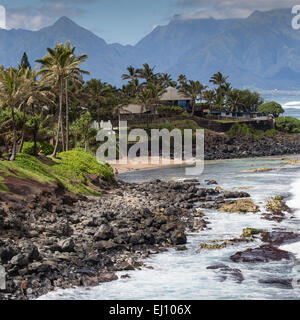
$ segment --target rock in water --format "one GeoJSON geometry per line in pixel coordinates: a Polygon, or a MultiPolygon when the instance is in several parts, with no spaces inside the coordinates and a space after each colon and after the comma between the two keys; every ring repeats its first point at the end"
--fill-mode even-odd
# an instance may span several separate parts
{"type": "Polygon", "coordinates": [[[174,231],[171,236],[171,240],[174,245],[182,245],[186,243],[187,239],[185,233],[182,231],[174,231]]]}
{"type": "Polygon", "coordinates": [[[289,252],[282,250],[279,249],[273,246],[268,245],[264,245],[254,249],[250,248],[244,251],[235,253],[235,254],[230,257],[231,260],[235,262],[249,262],[251,263],[260,262],[279,261],[285,259],[289,260],[292,256],[289,252]]]}
{"type": "Polygon", "coordinates": [[[259,211],[259,207],[256,205],[255,204],[253,200],[249,198],[245,198],[247,199],[241,199],[234,201],[227,202],[220,207],[219,211],[223,211],[231,213],[237,213],[244,214],[250,212],[255,213],[259,211]]]}

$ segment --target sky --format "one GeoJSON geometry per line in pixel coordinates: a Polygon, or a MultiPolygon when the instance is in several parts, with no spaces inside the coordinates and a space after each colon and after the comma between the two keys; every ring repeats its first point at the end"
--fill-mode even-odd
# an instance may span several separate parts
{"type": "Polygon", "coordinates": [[[4,6],[6,10],[6,22],[7,28],[21,28],[31,30],[38,30],[43,27],[53,24],[56,20],[62,16],[66,16],[70,18],[75,22],[93,32],[102,38],[108,43],[135,44],[159,25],[167,25],[174,16],[178,19],[192,19],[212,17],[217,19],[232,18],[244,18],[250,15],[253,11],[257,10],[264,11],[276,8],[290,8],[294,5],[300,4],[300,0],[188,0],[62,0],[0,0],[0,5],[4,6]]]}

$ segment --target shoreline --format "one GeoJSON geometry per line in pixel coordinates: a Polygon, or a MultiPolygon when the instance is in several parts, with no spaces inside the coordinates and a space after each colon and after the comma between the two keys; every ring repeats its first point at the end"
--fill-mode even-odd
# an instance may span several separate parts
{"type": "MultiPolygon", "coordinates": [[[[10,215],[0,222],[8,234],[0,236],[0,247],[6,247],[4,256],[13,258],[4,263],[9,275],[9,293],[5,294],[0,293],[0,299],[14,300],[19,299],[35,299],[59,288],[87,287],[96,286],[101,283],[117,280],[116,272],[146,268],[146,257],[165,251],[172,247],[184,250],[188,232],[198,232],[205,229],[207,222],[200,210],[201,208],[218,210],[224,203],[231,203],[237,199],[250,198],[248,192],[228,191],[219,189],[213,185],[203,184],[199,182],[173,182],[156,180],[139,184],[119,182],[114,186],[104,186],[102,197],[88,197],[65,195],[61,189],[54,199],[31,199],[11,207],[10,215]],[[22,297],[20,288],[26,278],[26,296],[22,297]],[[196,209],[194,203],[200,202],[196,209]],[[21,225],[19,218],[23,214],[21,225]],[[34,218],[34,224],[29,223],[34,218]]],[[[289,160],[299,155],[260,157],[258,159],[267,159],[289,160]]],[[[214,162],[226,161],[235,159],[208,160],[214,162]]],[[[277,219],[277,217],[268,215],[267,219],[277,219]]]]}
{"type": "MultiPolygon", "coordinates": [[[[183,164],[142,164],[138,165],[128,164],[116,165],[110,164],[115,171],[116,167],[118,170],[118,174],[120,175],[124,173],[153,170],[155,169],[176,168],[181,168],[190,167],[194,166],[195,162],[190,163],[183,161],[183,164]]],[[[296,160],[300,160],[300,153],[298,154],[289,154],[276,156],[276,155],[272,156],[254,157],[234,158],[226,159],[204,160],[204,164],[219,163],[230,161],[253,160],[261,160],[265,159],[268,160],[289,161],[296,160]]]]}

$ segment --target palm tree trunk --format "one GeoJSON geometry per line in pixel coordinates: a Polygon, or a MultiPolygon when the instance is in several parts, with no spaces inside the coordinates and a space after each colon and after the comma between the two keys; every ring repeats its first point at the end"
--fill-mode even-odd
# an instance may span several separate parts
{"type": "Polygon", "coordinates": [[[66,104],[66,151],[70,150],[69,149],[69,112],[68,95],[68,81],[66,78],[65,84],[65,88],[66,104]]]}
{"type": "Polygon", "coordinates": [[[19,149],[19,153],[21,153],[23,148],[25,133],[25,107],[24,105],[23,114],[23,121],[22,132],[20,144],[19,149]]]}
{"type": "Polygon", "coordinates": [[[24,143],[25,131],[25,125],[23,125],[22,132],[21,140],[20,142],[19,151],[17,152],[21,153],[23,148],[24,143]]]}
{"type": "Polygon", "coordinates": [[[16,156],[16,152],[17,136],[16,130],[15,115],[14,108],[12,105],[11,109],[12,113],[12,118],[13,134],[13,141],[12,154],[10,160],[10,161],[14,161],[16,156]]]}
{"type": "Polygon", "coordinates": [[[101,102],[99,102],[99,105],[97,107],[97,119],[99,130],[100,128],[100,114],[101,102]]]}
{"type": "Polygon", "coordinates": [[[194,111],[195,107],[195,100],[192,100],[192,116],[194,116],[194,113],[195,109],[194,111]]]}
{"type": "Polygon", "coordinates": [[[62,108],[63,90],[63,80],[61,77],[60,82],[60,87],[59,104],[59,108],[58,125],[57,129],[56,140],[55,147],[53,152],[52,157],[56,157],[57,152],[58,148],[59,138],[59,134],[61,130],[62,120],[62,108]]]}
{"type": "Polygon", "coordinates": [[[38,129],[34,128],[33,136],[34,142],[34,156],[37,156],[37,130],[38,129]]]}

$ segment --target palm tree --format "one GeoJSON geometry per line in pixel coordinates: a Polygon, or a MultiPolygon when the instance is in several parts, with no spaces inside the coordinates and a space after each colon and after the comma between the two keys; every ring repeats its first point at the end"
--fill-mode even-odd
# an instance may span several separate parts
{"type": "Polygon", "coordinates": [[[186,76],[182,74],[181,73],[178,77],[177,83],[178,81],[180,85],[179,86],[186,82],[187,80],[186,76]]]}
{"type": "Polygon", "coordinates": [[[226,77],[220,72],[218,72],[214,74],[209,81],[210,82],[217,86],[216,93],[216,105],[221,109],[223,109],[225,102],[225,98],[226,94],[230,91],[230,83],[227,82],[228,77],[226,77]]]}
{"type": "Polygon", "coordinates": [[[195,107],[195,101],[201,98],[202,94],[202,92],[206,87],[203,85],[198,81],[189,80],[187,83],[181,83],[180,88],[179,86],[179,91],[190,98],[192,101],[192,115],[194,115],[195,107]]]}
{"type": "Polygon", "coordinates": [[[96,106],[97,117],[97,121],[100,126],[100,109],[110,101],[114,101],[114,95],[112,86],[108,84],[105,82],[101,82],[101,80],[93,79],[92,79],[87,82],[85,87],[87,92],[89,96],[90,103],[96,106]]]}
{"type": "Polygon", "coordinates": [[[158,102],[161,96],[166,92],[166,88],[157,83],[149,83],[147,87],[147,88],[150,92],[151,102],[152,108],[152,112],[155,113],[157,108],[158,102]]]}
{"type": "Polygon", "coordinates": [[[213,107],[213,103],[216,97],[215,91],[213,90],[207,90],[203,92],[203,96],[204,100],[206,100],[209,106],[209,108],[212,112],[213,107]]]}
{"type": "Polygon", "coordinates": [[[167,73],[162,73],[160,74],[159,75],[159,79],[158,79],[161,85],[166,88],[170,86],[172,87],[176,87],[176,82],[172,80],[171,75],[167,73]]]}
{"type": "Polygon", "coordinates": [[[241,106],[241,99],[240,90],[236,89],[232,90],[228,93],[227,101],[227,105],[228,103],[231,112],[235,112],[240,110],[241,106]]]}
{"type": "Polygon", "coordinates": [[[138,78],[145,79],[146,83],[152,82],[156,80],[157,80],[158,75],[154,73],[155,68],[156,68],[155,66],[151,68],[148,63],[144,63],[146,64],[143,64],[143,68],[139,69],[136,70],[136,71],[138,78]]]}
{"type": "Polygon", "coordinates": [[[81,79],[82,74],[89,74],[89,72],[82,70],[78,68],[78,65],[86,60],[88,56],[87,55],[83,55],[76,57],[72,54],[74,54],[75,47],[73,47],[71,51],[72,55],[70,59],[72,62],[69,66],[69,74],[66,76],[65,81],[65,87],[66,109],[66,149],[68,152],[69,146],[69,103],[68,92],[69,80],[71,83],[82,85],[82,77],[81,79]]]}
{"type": "MultiPolygon", "coordinates": [[[[38,73],[42,74],[42,79],[46,79],[51,81],[58,86],[59,90],[59,106],[58,125],[56,137],[56,142],[54,150],[52,156],[55,158],[58,150],[59,137],[60,131],[62,136],[62,140],[63,150],[65,149],[65,142],[64,137],[62,109],[63,99],[64,81],[67,88],[67,86],[66,80],[70,79],[73,81],[77,81],[82,73],[88,73],[82,70],[78,67],[81,62],[85,61],[88,55],[83,55],[79,57],[74,56],[75,47],[71,48],[68,40],[66,46],[60,44],[55,47],[55,49],[47,48],[48,54],[43,58],[36,61],[42,64],[41,69],[38,73]]],[[[68,129],[69,125],[68,120],[68,104],[66,107],[67,135],[67,138],[69,134],[68,129]]],[[[67,89],[66,90],[66,99],[68,99],[67,96],[67,89]]],[[[68,137],[67,142],[68,144],[68,137]]]]}
{"type": "Polygon", "coordinates": [[[210,82],[214,84],[215,85],[219,86],[219,87],[225,84],[227,79],[229,78],[227,77],[226,77],[220,72],[218,72],[214,74],[209,81],[210,82]]]}
{"type": "Polygon", "coordinates": [[[48,105],[53,103],[53,95],[49,89],[46,82],[36,80],[38,76],[38,72],[35,68],[32,72],[30,68],[25,68],[27,69],[22,68],[23,72],[23,90],[25,93],[23,103],[20,105],[19,110],[23,109],[23,125],[22,129],[21,140],[19,148],[19,152],[22,152],[23,145],[24,141],[26,124],[27,108],[30,107],[33,111],[35,105],[43,103],[48,105]]]}
{"type": "Polygon", "coordinates": [[[133,81],[137,79],[138,77],[137,70],[132,66],[128,66],[127,68],[128,74],[124,74],[121,76],[123,80],[129,80],[133,81]]]}
{"type": "Polygon", "coordinates": [[[142,91],[138,94],[138,101],[142,104],[143,108],[143,110],[142,111],[150,107],[151,107],[153,113],[155,113],[158,102],[161,96],[166,92],[166,88],[162,87],[160,84],[154,83],[150,83],[145,87],[144,87],[142,91]]]}
{"type": "Polygon", "coordinates": [[[144,88],[141,92],[138,93],[138,97],[137,97],[139,102],[140,102],[142,106],[141,113],[142,113],[150,107],[152,102],[151,92],[148,88],[144,88]]]}
{"type": "Polygon", "coordinates": [[[10,160],[13,161],[15,160],[17,139],[16,120],[15,113],[26,97],[27,93],[24,86],[24,82],[23,71],[20,67],[20,69],[11,68],[5,69],[2,67],[0,70],[0,93],[1,101],[4,105],[8,106],[11,110],[11,114],[13,135],[13,141],[12,154],[10,160]]]}

